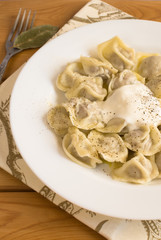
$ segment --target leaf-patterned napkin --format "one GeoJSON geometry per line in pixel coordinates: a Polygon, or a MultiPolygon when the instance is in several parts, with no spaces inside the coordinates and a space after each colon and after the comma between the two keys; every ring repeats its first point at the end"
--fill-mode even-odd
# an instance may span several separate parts
{"type": "MultiPolygon", "coordinates": [[[[108,239],[115,240],[154,240],[161,239],[161,220],[149,221],[139,221],[111,218],[111,217],[98,214],[79,207],[64,199],[52,191],[39,180],[25,163],[17,149],[11,133],[9,118],[9,106],[12,89],[17,77],[23,66],[22,66],[0,86],[0,167],[19,179],[30,187],[64,210],[108,239]]],[[[85,5],[64,27],[53,37],[55,37],[65,32],[83,25],[104,20],[119,19],[129,19],[133,17],[126,13],[119,10],[108,4],[98,0],[92,0],[85,5]]]]}

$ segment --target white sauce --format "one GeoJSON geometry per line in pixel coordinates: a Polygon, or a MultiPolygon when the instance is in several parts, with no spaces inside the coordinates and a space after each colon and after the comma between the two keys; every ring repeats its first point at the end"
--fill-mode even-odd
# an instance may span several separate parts
{"type": "Polygon", "coordinates": [[[102,102],[97,102],[98,109],[100,116],[101,114],[101,120],[103,117],[103,122],[106,123],[111,119],[117,117],[124,119],[127,123],[130,129],[133,129],[142,124],[149,124],[157,126],[161,123],[161,105],[158,99],[155,97],[153,95],[149,88],[147,88],[144,84],[138,83],[140,84],[129,85],[125,85],[115,90],[112,94],[112,95],[107,98],[106,101],[102,102]]]}

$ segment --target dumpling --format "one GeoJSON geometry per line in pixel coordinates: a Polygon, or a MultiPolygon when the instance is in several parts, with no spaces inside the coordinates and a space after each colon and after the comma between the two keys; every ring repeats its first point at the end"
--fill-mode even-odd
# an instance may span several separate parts
{"type": "Polygon", "coordinates": [[[155,162],[157,166],[159,173],[158,178],[161,178],[161,152],[157,152],[159,153],[156,153],[155,158],[155,162]]]}
{"type": "Polygon", "coordinates": [[[154,93],[155,97],[160,98],[161,98],[161,75],[155,78],[153,78],[147,82],[146,86],[154,93]]]}
{"type": "Polygon", "coordinates": [[[107,61],[106,63],[103,62],[96,59],[97,58],[87,57],[80,57],[80,62],[81,62],[85,73],[88,75],[93,77],[100,76],[104,78],[108,78],[112,75],[110,74],[114,74],[118,71],[111,65],[111,63],[107,61]]]}
{"type": "Polygon", "coordinates": [[[148,157],[147,157],[150,161],[152,165],[153,169],[152,170],[152,174],[151,172],[152,179],[157,178],[159,178],[159,169],[156,163],[155,156],[157,155],[153,155],[148,157]]]}
{"type": "Polygon", "coordinates": [[[158,171],[156,167],[156,165],[154,161],[151,161],[142,154],[140,153],[138,154],[125,163],[120,167],[112,170],[111,176],[115,179],[121,181],[126,182],[139,183],[143,184],[144,183],[150,182],[150,181],[158,176],[158,171]]]}
{"type": "Polygon", "coordinates": [[[77,80],[75,81],[74,85],[71,89],[66,92],[65,96],[66,96],[68,100],[75,97],[83,97],[88,99],[92,101],[101,100],[103,100],[107,94],[107,90],[104,88],[103,87],[103,81],[101,77],[80,76],[79,76],[77,80]]]}
{"type": "Polygon", "coordinates": [[[75,127],[71,127],[68,129],[68,133],[64,136],[62,144],[63,145],[63,149],[67,156],[73,161],[83,166],[88,167],[95,168],[97,163],[98,164],[102,163],[103,162],[99,159],[97,151],[95,149],[87,138],[85,134],[80,131],[76,128],[75,127]]]}
{"type": "Polygon", "coordinates": [[[146,79],[148,80],[153,79],[161,75],[161,56],[149,56],[151,57],[144,58],[140,64],[138,68],[138,73],[146,79]]]}
{"type": "Polygon", "coordinates": [[[136,84],[140,83],[140,82],[144,84],[145,83],[145,79],[138,74],[130,70],[126,69],[122,71],[122,72],[115,75],[114,75],[109,84],[109,86],[108,91],[110,92],[122,86],[127,85],[136,84]]]}
{"type": "Polygon", "coordinates": [[[55,108],[50,109],[47,115],[47,121],[51,128],[53,128],[56,134],[60,136],[64,136],[67,133],[69,125],[70,126],[72,126],[72,124],[69,117],[69,114],[63,106],[57,105],[59,106],[53,107],[55,108]]]}
{"type": "Polygon", "coordinates": [[[138,69],[142,61],[146,58],[153,56],[159,56],[159,54],[157,53],[150,53],[140,52],[136,52],[136,64],[134,70],[134,71],[138,72],[138,69]]]}
{"type": "Polygon", "coordinates": [[[161,134],[158,128],[154,126],[150,126],[146,125],[144,126],[142,126],[138,129],[133,130],[128,133],[124,135],[124,140],[126,145],[130,150],[142,153],[143,154],[146,156],[150,156],[160,151],[161,149],[161,134]]]}
{"type": "Polygon", "coordinates": [[[103,128],[96,128],[97,131],[104,133],[119,133],[123,131],[123,130],[126,126],[126,121],[124,119],[120,118],[111,118],[113,119],[109,120],[110,121],[106,124],[105,125],[103,128]]]}
{"type": "Polygon", "coordinates": [[[73,125],[77,127],[85,130],[89,130],[97,127],[101,127],[104,126],[102,122],[100,120],[100,115],[97,107],[97,103],[96,102],[92,102],[89,100],[85,98],[72,98],[68,103],[64,103],[63,105],[69,113],[69,116],[73,125]]]}
{"type": "Polygon", "coordinates": [[[99,45],[98,46],[98,56],[103,62],[107,62],[108,61],[112,64],[114,68],[118,69],[120,72],[124,70],[125,68],[127,69],[131,69],[134,67],[135,63],[135,53],[134,49],[131,48],[124,44],[122,40],[118,37],[117,36],[99,45]]]}
{"type": "Polygon", "coordinates": [[[85,73],[83,69],[82,64],[79,62],[75,62],[68,64],[63,72],[58,76],[57,81],[57,85],[58,89],[59,89],[65,92],[73,87],[73,85],[75,81],[78,77],[78,76],[83,75],[85,75],[85,73]]]}
{"type": "Polygon", "coordinates": [[[128,151],[121,137],[117,134],[107,134],[109,133],[104,134],[99,132],[95,130],[93,130],[89,133],[88,138],[91,143],[98,152],[103,159],[109,162],[120,162],[124,163],[126,160],[128,155],[128,151]]]}

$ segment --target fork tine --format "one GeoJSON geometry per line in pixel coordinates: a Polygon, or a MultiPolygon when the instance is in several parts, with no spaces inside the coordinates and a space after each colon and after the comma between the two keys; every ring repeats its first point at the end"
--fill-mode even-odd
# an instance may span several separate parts
{"type": "Polygon", "coordinates": [[[26,13],[26,10],[24,10],[24,11],[20,25],[14,37],[13,42],[15,41],[16,37],[20,34],[24,21],[26,13]]]}
{"type": "Polygon", "coordinates": [[[28,26],[29,21],[31,13],[31,10],[30,10],[27,17],[25,25],[23,29],[23,31],[27,31],[26,30],[28,26]]]}
{"type": "Polygon", "coordinates": [[[33,15],[31,23],[29,28],[33,28],[32,27],[34,23],[36,12],[36,10],[33,15]]]}
{"type": "Polygon", "coordinates": [[[16,28],[18,24],[19,19],[21,14],[21,10],[23,9],[20,8],[17,16],[13,27],[10,33],[9,34],[7,41],[10,41],[16,28]]]}

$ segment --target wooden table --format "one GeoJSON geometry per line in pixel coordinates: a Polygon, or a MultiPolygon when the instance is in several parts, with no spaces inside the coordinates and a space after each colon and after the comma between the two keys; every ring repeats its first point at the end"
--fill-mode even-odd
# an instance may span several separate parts
{"type": "MultiPolygon", "coordinates": [[[[83,224],[48,201],[28,187],[23,184],[2,170],[0,170],[0,240],[26,240],[30,239],[35,240],[54,240],[58,239],[60,240],[77,239],[100,240],[104,238],[83,224]]],[[[89,1],[85,0],[24,0],[0,0],[0,63],[5,55],[4,43],[11,28],[15,17],[20,7],[37,11],[37,17],[36,15],[35,25],[52,24],[61,27],[82,7],[89,1]]],[[[161,1],[129,0],[122,1],[120,0],[106,0],[104,1],[123,10],[137,18],[144,19],[148,19],[156,21],[161,21],[161,1]]],[[[27,50],[13,57],[9,63],[4,78],[8,77],[37,50],[27,50]]]]}

